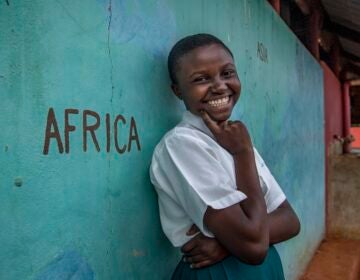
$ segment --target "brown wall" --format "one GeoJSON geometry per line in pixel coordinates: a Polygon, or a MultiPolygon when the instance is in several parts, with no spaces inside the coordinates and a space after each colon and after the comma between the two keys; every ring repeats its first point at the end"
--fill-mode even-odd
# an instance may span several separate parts
{"type": "Polygon", "coordinates": [[[328,227],[327,231],[329,237],[336,237],[356,239],[360,239],[360,160],[360,156],[353,154],[333,156],[330,159],[329,165],[328,206],[328,227]]]}

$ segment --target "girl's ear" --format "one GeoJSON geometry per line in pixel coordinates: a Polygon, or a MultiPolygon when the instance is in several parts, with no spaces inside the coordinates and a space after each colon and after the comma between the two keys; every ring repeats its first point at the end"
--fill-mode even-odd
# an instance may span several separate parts
{"type": "Polygon", "coordinates": [[[171,88],[174,94],[181,100],[182,100],[182,95],[181,93],[178,85],[174,83],[172,83],[171,86],[171,88]]]}

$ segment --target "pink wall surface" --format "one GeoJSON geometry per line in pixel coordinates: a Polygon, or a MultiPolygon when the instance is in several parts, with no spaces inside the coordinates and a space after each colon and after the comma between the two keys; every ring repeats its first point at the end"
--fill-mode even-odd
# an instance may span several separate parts
{"type": "Polygon", "coordinates": [[[329,147],[332,141],[334,141],[334,135],[339,135],[337,136],[343,137],[343,111],[342,102],[343,104],[342,95],[341,84],[335,75],[325,63],[321,62],[322,67],[324,72],[324,101],[325,123],[325,133],[326,153],[328,156],[329,147]]]}
{"type": "Polygon", "coordinates": [[[326,223],[326,229],[328,232],[330,223],[329,216],[330,209],[329,204],[329,169],[330,146],[335,140],[334,136],[337,135],[343,138],[343,106],[342,89],[341,84],[337,78],[328,66],[324,62],[320,62],[321,66],[323,70],[324,76],[324,117],[325,127],[324,131],[325,143],[325,179],[326,177],[325,186],[325,191],[326,223]]]}
{"type": "Polygon", "coordinates": [[[354,136],[355,140],[355,141],[351,143],[353,144],[351,144],[352,148],[360,148],[360,127],[351,127],[351,134],[354,136]]]}

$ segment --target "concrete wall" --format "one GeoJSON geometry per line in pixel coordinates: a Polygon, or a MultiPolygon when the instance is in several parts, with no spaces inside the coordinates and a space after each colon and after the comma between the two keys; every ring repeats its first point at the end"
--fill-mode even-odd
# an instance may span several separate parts
{"type": "Polygon", "coordinates": [[[102,0],[84,1],[54,0],[12,1],[0,1],[0,92],[2,99],[0,150],[0,218],[1,224],[0,279],[167,279],[179,259],[179,254],[166,239],[160,228],[156,197],[147,175],[153,149],[163,134],[178,122],[184,109],[170,92],[166,69],[166,56],[172,44],[184,35],[200,32],[209,32],[222,38],[234,52],[242,84],[242,96],[233,117],[243,119],[248,126],[255,144],[279,182],[299,216],[302,224],[302,232],[297,238],[278,246],[288,279],[295,279],[299,275],[324,235],[324,179],[323,78],[320,66],[273,11],[266,1],[232,0],[221,1],[129,0],[102,0]]]}
{"type": "Polygon", "coordinates": [[[360,240],[360,203],[360,156],[355,154],[348,154],[346,155],[335,156],[331,157],[329,175],[328,200],[328,221],[328,233],[329,237],[343,238],[360,240]]]}

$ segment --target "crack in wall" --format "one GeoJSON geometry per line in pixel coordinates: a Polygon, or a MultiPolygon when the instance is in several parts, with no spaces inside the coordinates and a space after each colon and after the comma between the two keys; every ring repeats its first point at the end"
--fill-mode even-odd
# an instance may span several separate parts
{"type": "MultiPolygon", "coordinates": [[[[113,73],[113,63],[110,45],[111,26],[112,20],[112,0],[109,0],[108,6],[109,16],[108,26],[107,41],[108,54],[110,65],[110,74],[111,92],[110,101],[111,111],[112,115],[114,115],[113,102],[114,92],[113,73]]],[[[111,161],[110,155],[109,153],[108,164],[108,171],[107,182],[108,188],[110,183],[110,179],[111,161]]],[[[111,200],[110,203],[111,205],[111,200]]]]}
{"type": "Polygon", "coordinates": [[[109,0],[109,7],[108,5],[109,17],[108,27],[107,42],[108,53],[110,64],[110,73],[111,91],[111,99],[110,97],[111,107],[112,105],[114,93],[113,73],[113,63],[110,45],[110,41],[112,17],[112,0],[109,0]]]}
{"type": "MultiPolygon", "coordinates": [[[[108,27],[107,42],[108,54],[110,65],[110,72],[111,94],[110,101],[111,111],[112,115],[114,115],[113,99],[114,95],[113,67],[113,62],[110,44],[111,34],[112,12],[112,0],[109,0],[108,4],[109,18],[108,27]]],[[[109,194],[111,189],[110,185],[111,183],[110,176],[111,178],[111,153],[109,153],[108,156],[108,172],[106,180],[107,182],[107,194],[109,194]]],[[[109,248],[106,251],[106,266],[109,271],[111,270],[111,265],[109,259],[110,259],[110,255],[111,253],[109,248]]],[[[107,240],[107,244],[109,247],[111,243],[111,235],[112,235],[114,231],[113,226],[110,220],[110,233],[108,236],[107,240]]],[[[108,216],[111,216],[112,212],[112,199],[110,195],[108,198],[108,216]]]]}
{"type": "MultiPolygon", "coordinates": [[[[110,44],[111,29],[112,17],[112,0],[109,0],[108,4],[109,18],[108,25],[107,42],[108,54],[110,65],[110,73],[111,93],[110,100],[111,112],[113,116],[114,114],[113,102],[114,92],[113,71],[113,62],[110,44]]],[[[110,172],[111,166],[111,162],[110,157],[108,163],[109,172],[110,172]]],[[[109,175],[107,179],[109,185],[110,182],[109,175]]]]}

